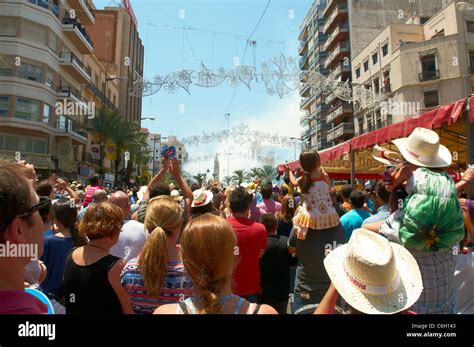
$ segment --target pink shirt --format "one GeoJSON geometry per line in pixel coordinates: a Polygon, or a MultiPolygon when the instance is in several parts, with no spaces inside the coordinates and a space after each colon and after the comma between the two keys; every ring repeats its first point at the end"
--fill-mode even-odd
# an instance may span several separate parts
{"type": "Polygon", "coordinates": [[[266,199],[268,200],[265,200],[261,203],[257,205],[257,208],[259,208],[261,214],[266,214],[270,213],[275,214],[281,211],[282,207],[280,203],[275,201],[271,199],[266,199]]]}
{"type": "Polygon", "coordinates": [[[47,306],[34,296],[23,291],[10,290],[8,291],[0,291],[0,314],[47,314],[48,310],[47,306]]]}

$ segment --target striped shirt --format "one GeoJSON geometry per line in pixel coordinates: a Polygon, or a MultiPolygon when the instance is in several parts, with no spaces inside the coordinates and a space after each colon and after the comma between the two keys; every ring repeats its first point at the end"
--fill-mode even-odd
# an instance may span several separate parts
{"type": "Polygon", "coordinates": [[[152,297],[148,292],[145,286],[143,275],[138,271],[138,257],[129,261],[124,268],[121,275],[121,282],[131,299],[133,311],[137,314],[152,314],[157,307],[166,304],[177,303],[191,297],[193,292],[191,279],[187,275],[182,262],[176,261],[168,261],[164,286],[157,297],[152,297]]]}

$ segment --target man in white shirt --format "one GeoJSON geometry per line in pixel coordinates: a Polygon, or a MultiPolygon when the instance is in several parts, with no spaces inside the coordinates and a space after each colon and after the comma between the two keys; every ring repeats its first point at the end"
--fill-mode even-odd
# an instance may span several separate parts
{"type": "Polygon", "coordinates": [[[115,256],[122,258],[127,261],[136,257],[139,255],[145,242],[147,237],[147,233],[143,224],[139,222],[130,219],[130,212],[131,206],[129,198],[123,191],[118,191],[113,193],[108,200],[111,203],[116,205],[122,209],[124,213],[124,223],[117,243],[110,249],[110,253],[115,256]]]}

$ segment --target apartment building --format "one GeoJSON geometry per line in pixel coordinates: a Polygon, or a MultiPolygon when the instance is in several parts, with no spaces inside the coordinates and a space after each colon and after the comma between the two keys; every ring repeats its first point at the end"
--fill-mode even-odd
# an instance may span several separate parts
{"type": "MultiPolygon", "coordinates": [[[[300,69],[304,71],[315,71],[325,76],[330,72],[323,66],[328,53],[322,48],[327,38],[322,31],[324,20],[322,16],[322,11],[326,5],[326,0],[318,2],[314,2],[309,10],[302,23],[299,37],[300,43],[299,51],[300,59],[300,69]]],[[[316,149],[328,148],[328,144],[325,140],[327,130],[331,128],[326,124],[325,117],[327,108],[321,91],[313,90],[307,80],[303,82],[300,90],[302,115],[300,119],[301,133],[301,139],[305,147],[316,149]]]]}
{"type": "Polygon", "coordinates": [[[373,99],[360,97],[355,104],[355,133],[360,134],[418,115],[438,106],[456,101],[474,92],[474,12],[461,12],[454,1],[423,23],[417,17],[408,24],[392,24],[383,29],[353,60],[353,79],[355,83],[373,92],[394,99],[389,103],[383,103],[374,107],[373,99]]]}
{"type": "Polygon", "coordinates": [[[118,99],[119,103],[118,107],[122,115],[129,120],[140,124],[141,120],[142,104],[142,98],[131,96],[130,91],[136,79],[143,76],[144,56],[144,48],[137,29],[137,21],[130,6],[129,2],[125,1],[126,6],[116,7],[107,7],[103,10],[96,11],[96,16],[97,20],[95,25],[88,28],[95,43],[97,43],[95,53],[99,60],[108,68],[115,72],[114,77],[118,78],[119,95],[118,99]]]}
{"type": "MultiPolygon", "coordinates": [[[[321,11],[321,21],[323,25],[320,33],[326,38],[320,50],[326,57],[321,68],[326,71],[331,79],[351,82],[352,57],[356,55],[384,28],[389,24],[396,23],[404,23],[414,16],[420,17],[422,21],[426,21],[446,4],[447,0],[366,0],[362,1],[356,0],[329,0],[321,11]]],[[[321,132],[316,144],[312,144],[312,148],[320,150],[345,141],[355,135],[353,112],[353,105],[344,102],[336,97],[331,93],[322,96],[321,104],[326,108],[324,122],[320,119],[315,121],[315,126],[327,130],[321,132]]],[[[313,3],[303,23],[315,12],[313,3]]],[[[300,36],[300,41],[304,42],[305,35],[303,29],[300,36]]],[[[302,109],[308,107],[303,98],[302,109]]],[[[310,133],[312,128],[310,123],[309,129],[310,133]]],[[[313,112],[310,107],[309,112],[313,112]]]]}
{"type": "Polygon", "coordinates": [[[88,142],[88,135],[78,129],[78,124],[93,111],[88,106],[84,93],[84,86],[91,82],[91,71],[84,64],[84,57],[93,53],[94,45],[84,25],[95,23],[92,4],[85,0],[1,0],[0,5],[0,157],[7,159],[23,158],[34,164],[39,174],[46,177],[53,168],[65,176],[76,177],[78,166],[88,142]],[[58,112],[58,102],[66,107],[73,105],[67,112],[58,112]]]}

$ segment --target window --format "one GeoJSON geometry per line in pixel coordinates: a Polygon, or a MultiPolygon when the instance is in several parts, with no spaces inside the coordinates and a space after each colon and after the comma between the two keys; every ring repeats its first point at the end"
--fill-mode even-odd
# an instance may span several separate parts
{"type": "Polygon", "coordinates": [[[366,60],[363,64],[364,68],[364,72],[365,72],[369,70],[369,60],[366,60]]]}
{"type": "Polygon", "coordinates": [[[7,134],[0,134],[0,149],[3,149],[11,151],[19,151],[23,152],[34,153],[47,154],[47,139],[37,139],[24,137],[20,138],[7,134]]]}
{"type": "Polygon", "coordinates": [[[3,55],[2,59],[0,59],[0,76],[12,76],[13,74],[13,58],[14,57],[10,56],[3,55]]]}
{"type": "Polygon", "coordinates": [[[377,52],[373,54],[372,57],[372,61],[373,65],[376,65],[378,62],[378,54],[377,52]]]}
{"type": "Polygon", "coordinates": [[[52,32],[50,32],[48,46],[53,52],[57,53],[57,36],[52,32]]]}
{"type": "Polygon", "coordinates": [[[439,106],[439,97],[438,90],[433,90],[429,91],[425,91],[424,93],[424,97],[425,107],[426,108],[436,107],[439,106]]]}
{"type": "Polygon", "coordinates": [[[374,92],[378,94],[379,92],[380,94],[380,82],[379,78],[375,78],[377,79],[374,79],[374,92]]]}
{"type": "Polygon", "coordinates": [[[420,17],[420,24],[422,25],[426,23],[430,18],[431,17],[420,17]]]}
{"type": "Polygon", "coordinates": [[[8,115],[8,109],[9,97],[7,96],[0,96],[0,117],[7,117],[8,115]]]}
{"type": "Polygon", "coordinates": [[[46,45],[47,43],[47,28],[43,26],[33,22],[27,21],[29,20],[24,20],[22,26],[22,38],[32,42],[39,43],[46,45]]]}
{"type": "Polygon", "coordinates": [[[0,17],[0,36],[6,36],[15,37],[17,34],[17,20],[16,18],[8,17],[0,17]]]}
{"type": "Polygon", "coordinates": [[[420,58],[421,62],[422,69],[422,73],[420,75],[420,81],[424,81],[431,80],[439,78],[439,71],[437,70],[437,66],[435,54],[428,54],[430,55],[425,55],[420,58]]]}
{"type": "Polygon", "coordinates": [[[474,33],[474,21],[466,21],[467,32],[474,33]]]}
{"type": "Polygon", "coordinates": [[[361,75],[361,70],[359,66],[356,70],[356,78],[359,78],[361,75]]]}
{"type": "Polygon", "coordinates": [[[470,51],[469,55],[470,61],[470,69],[471,73],[474,73],[474,51],[470,51]]]}
{"type": "Polygon", "coordinates": [[[180,147],[177,149],[180,151],[182,151],[182,148],[180,147]]]}
{"type": "Polygon", "coordinates": [[[67,129],[67,119],[64,115],[60,115],[57,121],[57,128],[59,129],[63,129],[63,130],[67,129]]]}
{"type": "Polygon", "coordinates": [[[19,69],[18,76],[25,79],[41,82],[42,80],[43,71],[41,67],[29,64],[22,62],[22,63],[19,69]]]}
{"type": "Polygon", "coordinates": [[[182,159],[182,155],[180,154],[178,154],[178,159],[182,159]]]}
{"type": "Polygon", "coordinates": [[[387,43],[383,45],[382,48],[382,53],[383,57],[387,56],[389,52],[388,43],[387,43]]]}
{"type": "Polygon", "coordinates": [[[49,124],[51,112],[51,108],[48,104],[44,104],[43,113],[43,123],[48,124],[49,124]]]}
{"type": "Polygon", "coordinates": [[[39,121],[39,102],[27,99],[17,98],[16,101],[15,112],[14,117],[18,118],[35,121],[39,121]]]}
{"type": "Polygon", "coordinates": [[[443,37],[445,36],[445,32],[443,28],[442,30],[437,32],[436,34],[431,37],[431,39],[437,38],[439,37],[443,37]]]}
{"type": "Polygon", "coordinates": [[[14,151],[18,150],[18,142],[19,138],[18,137],[6,136],[5,139],[5,144],[4,146],[5,150],[14,151]]]}
{"type": "Polygon", "coordinates": [[[47,146],[47,141],[45,140],[35,140],[34,143],[34,153],[41,153],[46,154],[48,153],[47,146]]]}

